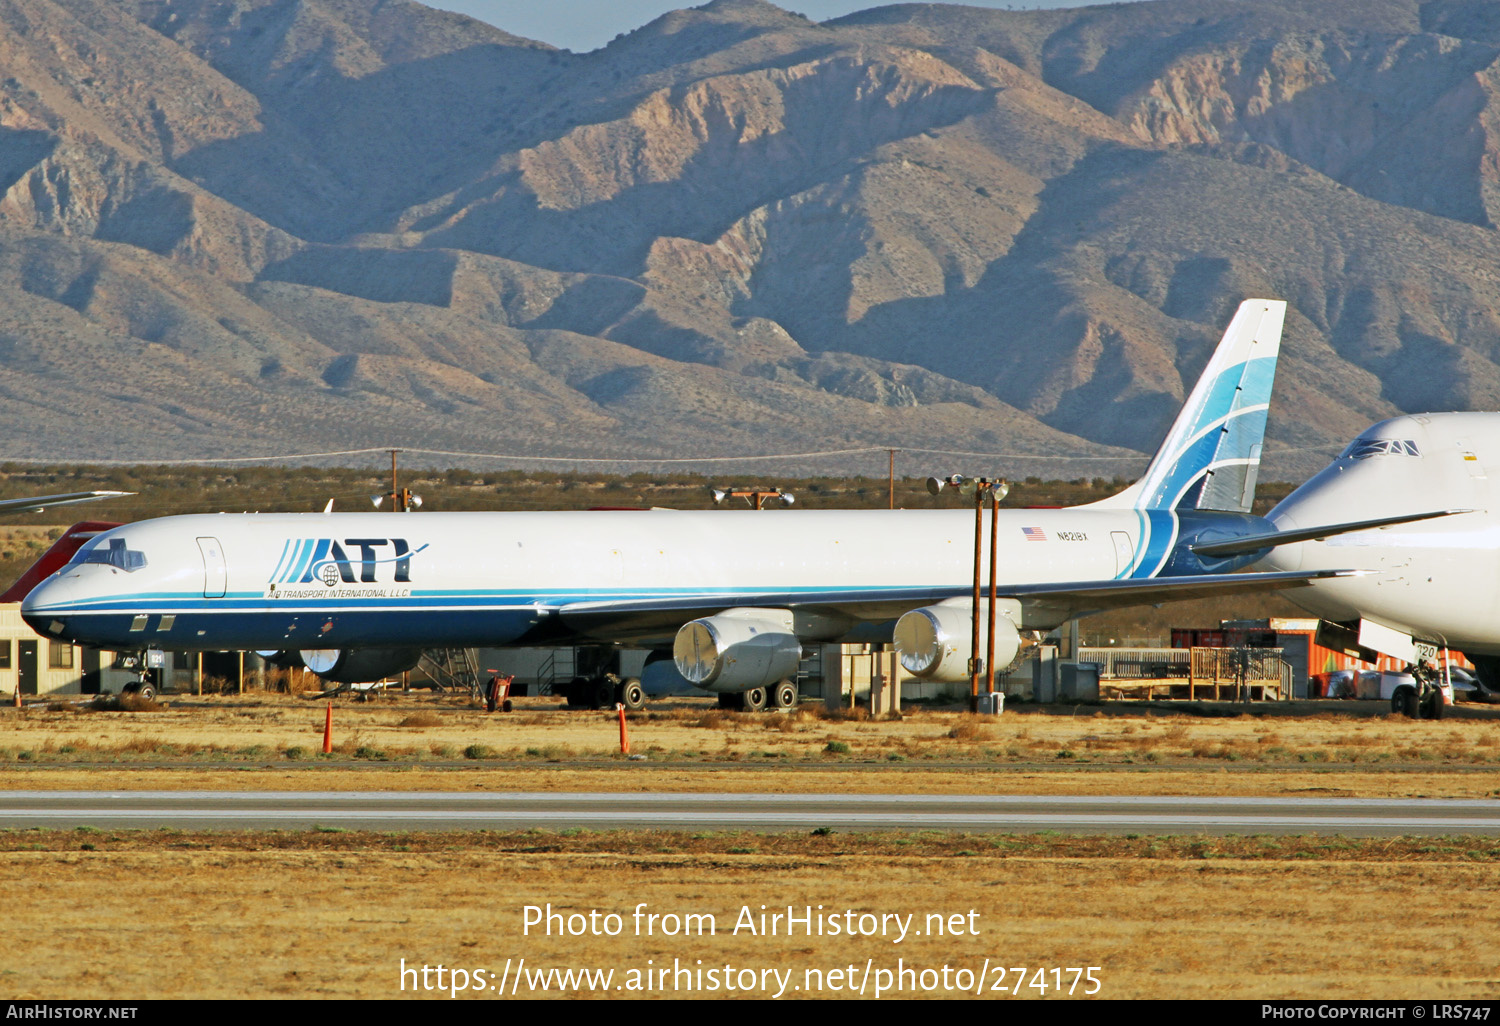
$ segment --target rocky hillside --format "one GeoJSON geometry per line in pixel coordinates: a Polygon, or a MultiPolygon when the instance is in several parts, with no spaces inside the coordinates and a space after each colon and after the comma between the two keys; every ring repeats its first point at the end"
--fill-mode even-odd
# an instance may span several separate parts
{"type": "MultiPolygon", "coordinates": [[[[892,446],[1010,454],[985,465],[1050,476],[1133,474],[1159,438],[1237,302],[1251,294],[1291,301],[1271,429],[1272,475],[1302,475],[1367,422],[1402,411],[1500,407],[1500,4],[1470,0],[1170,0],[1036,13],[929,4],[886,6],[820,25],[760,0],[723,0],[667,15],[591,54],[575,55],[404,0],[0,0],[0,456],[73,458],[234,456],[389,445],[544,456],[690,457],[892,446]]],[[[798,463],[799,470],[884,472],[882,454],[798,463]]],[[[908,463],[912,472],[977,462],[935,455],[908,463]]]]}

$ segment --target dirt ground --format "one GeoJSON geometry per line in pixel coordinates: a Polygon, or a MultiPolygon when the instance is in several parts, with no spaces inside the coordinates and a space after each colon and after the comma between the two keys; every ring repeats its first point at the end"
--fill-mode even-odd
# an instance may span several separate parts
{"type": "MultiPolygon", "coordinates": [[[[1486,838],[1204,838],[608,832],[377,834],[334,831],[247,833],[0,831],[11,896],[0,930],[4,950],[25,953],[0,969],[3,991],[16,998],[410,997],[460,999],[573,995],[802,997],[864,995],[1052,999],[1094,991],[1103,998],[1490,998],[1500,981],[1488,950],[1500,924],[1500,846],[1486,838]],[[743,922],[791,909],[817,917],[823,934],[748,932],[743,922]],[[904,936],[831,934],[835,912],[843,925],[945,929],[904,936]],[[557,929],[526,926],[527,906],[551,906],[557,929]],[[608,981],[535,976],[553,970],[614,971],[608,981]],[[714,917],[713,935],[684,935],[687,914],[714,917]],[[639,933],[634,911],[663,916],[650,934],[639,933]]],[[[0,788],[453,789],[1321,795],[1500,797],[1500,720],[1411,721],[1387,717],[1183,715],[1152,709],[1010,713],[988,721],[949,710],[916,709],[889,723],[804,711],[786,717],[725,714],[700,701],[663,704],[628,721],[634,762],[620,754],[618,719],[532,699],[508,716],[428,697],[334,704],[334,755],[320,755],[326,704],[269,694],[242,698],[175,698],[155,712],[90,712],[63,707],[0,711],[0,788]]]]}

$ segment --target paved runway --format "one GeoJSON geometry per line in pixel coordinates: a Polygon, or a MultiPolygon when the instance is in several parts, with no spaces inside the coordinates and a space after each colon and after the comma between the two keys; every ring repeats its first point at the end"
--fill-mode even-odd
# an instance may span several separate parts
{"type": "Polygon", "coordinates": [[[828,827],[844,831],[887,830],[1187,834],[1329,834],[1381,836],[1405,834],[1500,835],[1500,800],[1408,799],[886,795],[657,793],[247,792],[193,791],[0,791],[0,828],[53,827],[220,829],[311,829],[318,826],[387,831],[526,828],[803,830],[828,827]]]}

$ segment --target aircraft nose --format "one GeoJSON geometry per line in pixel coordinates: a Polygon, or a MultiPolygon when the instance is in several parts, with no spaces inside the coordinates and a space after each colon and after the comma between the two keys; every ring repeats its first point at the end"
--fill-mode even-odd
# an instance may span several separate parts
{"type": "Polygon", "coordinates": [[[21,604],[21,611],[23,616],[48,606],[54,605],[63,598],[63,593],[69,589],[62,586],[65,579],[54,576],[42,581],[23,598],[21,604]]]}
{"type": "Polygon", "coordinates": [[[20,612],[24,621],[39,634],[55,636],[62,632],[62,617],[74,607],[83,594],[80,581],[74,576],[54,576],[43,581],[22,599],[20,612]]]}

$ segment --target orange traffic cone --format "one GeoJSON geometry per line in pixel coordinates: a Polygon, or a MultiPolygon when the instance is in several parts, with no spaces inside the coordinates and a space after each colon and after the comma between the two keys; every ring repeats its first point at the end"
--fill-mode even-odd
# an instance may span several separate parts
{"type": "Polygon", "coordinates": [[[620,703],[616,703],[616,707],[618,712],[620,735],[620,749],[623,754],[629,754],[630,750],[626,719],[626,711],[624,705],[620,703]]]}
{"type": "Polygon", "coordinates": [[[331,754],[332,748],[331,735],[332,713],[332,706],[330,701],[327,706],[326,712],[324,738],[323,739],[323,754],[331,754]]]}

